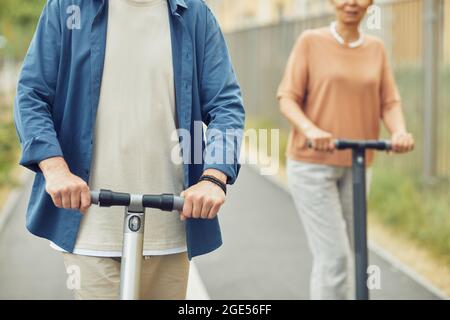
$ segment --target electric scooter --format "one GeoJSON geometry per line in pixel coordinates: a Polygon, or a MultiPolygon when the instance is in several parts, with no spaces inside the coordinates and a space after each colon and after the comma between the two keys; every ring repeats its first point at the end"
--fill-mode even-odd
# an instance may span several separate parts
{"type": "Polygon", "coordinates": [[[356,288],[356,300],[369,300],[369,292],[367,284],[368,274],[367,275],[368,261],[367,238],[367,215],[366,182],[366,150],[390,151],[393,145],[388,141],[365,141],[343,140],[337,140],[335,143],[336,149],[341,150],[352,149],[352,167],[353,189],[354,233],[355,266],[356,288]]]}
{"type": "MultiPolygon", "coordinates": [[[[353,190],[353,204],[354,226],[353,225],[354,239],[355,267],[356,291],[356,300],[369,300],[369,292],[367,284],[368,276],[367,272],[368,266],[367,231],[367,217],[366,172],[366,150],[390,151],[393,147],[389,141],[370,141],[348,140],[335,140],[335,146],[337,150],[352,150],[352,168],[353,190]]],[[[312,146],[311,142],[307,142],[310,149],[312,146]]]]}
{"type": "Polygon", "coordinates": [[[121,206],[125,207],[122,255],[121,262],[120,289],[120,300],[138,300],[140,293],[140,282],[143,251],[144,230],[145,222],[145,212],[146,208],[154,208],[170,212],[176,210],[181,211],[184,203],[184,199],[170,194],[154,195],[138,195],[125,193],[113,192],[109,190],[100,190],[99,192],[95,191],[91,191],[91,203],[102,207],[121,206]]]}

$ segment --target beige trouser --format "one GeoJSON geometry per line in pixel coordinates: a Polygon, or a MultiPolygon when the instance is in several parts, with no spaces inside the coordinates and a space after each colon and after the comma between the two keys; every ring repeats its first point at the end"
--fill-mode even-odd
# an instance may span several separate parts
{"type": "MultiPolygon", "coordinates": [[[[354,243],[353,230],[353,195],[352,168],[346,168],[288,160],[287,169],[290,191],[304,226],[308,242],[313,258],[313,263],[310,286],[310,299],[317,300],[354,299],[354,261],[352,252],[354,243]]],[[[367,172],[367,190],[368,192],[372,175],[370,168],[367,172]]]]}
{"type": "MultiPolygon", "coordinates": [[[[111,258],[76,255],[68,253],[63,253],[65,266],[70,278],[74,276],[74,269],[79,273],[79,278],[74,281],[68,278],[68,288],[74,290],[75,299],[91,300],[102,299],[108,299],[113,300],[118,299],[119,295],[120,281],[120,258],[111,258]]],[[[142,265],[141,284],[141,299],[148,300],[182,300],[186,298],[187,285],[189,270],[189,261],[186,253],[175,254],[159,256],[143,257],[142,265]]]]}

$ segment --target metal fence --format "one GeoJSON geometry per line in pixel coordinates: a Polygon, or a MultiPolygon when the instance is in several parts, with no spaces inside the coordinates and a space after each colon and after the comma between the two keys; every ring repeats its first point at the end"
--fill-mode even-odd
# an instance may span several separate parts
{"type": "MultiPolygon", "coordinates": [[[[287,60],[295,41],[303,30],[326,26],[334,19],[333,15],[326,14],[289,21],[285,21],[278,24],[236,31],[226,34],[228,44],[237,76],[242,87],[247,112],[250,118],[265,119],[286,132],[288,124],[280,115],[276,98],[276,90],[282,77],[287,60]]],[[[424,148],[424,130],[430,130],[424,126],[424,116],[428,110],[427,101],[424,101],[424,80],[426,73],[424,54],[423,35],[426,16],[424,12],[424,0],[404,0],[384,3],[380,5],[380,28],[368,29],[364,22],[364,31],[378,36],[383,39],[396,75],[409,128],[415,134],[417,141],[417,151],[399,160],[393,160],[393,164],[416,173],[424,172],[424,159],[428,159],[429,148],[424,148]]],[[[433,143],[436,147],[435,174],[442,177],[449,177],[450,169],[450,133],[449,129],[450,111],[450,1],[439,1],[441,6],[438,12],[441,16],[439,29],[439,66],[435,91],[437,116],[432,129],[437,131],[433,143]]]]}

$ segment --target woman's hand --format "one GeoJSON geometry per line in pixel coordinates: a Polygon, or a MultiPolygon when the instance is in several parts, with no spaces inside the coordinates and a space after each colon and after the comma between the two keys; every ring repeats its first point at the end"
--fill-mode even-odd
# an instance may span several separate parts
{"type": "Polygon", "coordinates": [[[404,153],[412,151],[414,149],[415,143],[412,134],[402,131],[401,132],[397,132],[392,134],[391,140],[392,146],[392,151],[396,153],[404,153]]]}
{"type": "Polygon", "coordinates": [[[314,126],[312,126],[305,130],[304,129],[304,134],[308,140],[308,144],[310,144],[310,147],[317,151],[330,152],[334,151],[335,149],[334,139],[332,134],[322,130],[314,126]]]}

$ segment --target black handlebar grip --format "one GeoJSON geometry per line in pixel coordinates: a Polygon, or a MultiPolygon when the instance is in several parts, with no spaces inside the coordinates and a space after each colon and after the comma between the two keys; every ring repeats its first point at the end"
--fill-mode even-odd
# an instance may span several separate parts
{"type": "Polygon", "coordinates": [[[173,195],[174,194],[164,194],[162,195],[144,195],[143,200],[143,205],[144,207],[160,209],[160,210],[167,211],[181,210],[183,207],[184,199],[173,195]]]}
{"type": "Polygon", "coordinates": [[[160,196],[160,206],[156,207],[159,209],[163,211],[173,211],[174,209],[174,195],[170,194],[164,194],[160,196]]]}
{"type": "Polygon", "coordinates": [[[364,142],[362,141],[344,140],[336,140],[335,142],[335,146],[337,150],[353,149],[362,148],[364,142]]]}
{"type": "Polygon", "coordinates": [[[390,141],[382,140],[378,140],[380,141],[367,141],[364,148],[371,149],[382,151],[388,151],[392,149],[392,145],[390,141]]]}
{"type": "Polygon", "coordinates": [[[120,206],[129,206],[130,204],[130,194],[126,193],[113,192],[109,190],[102,190],[104,189],[100,190],[98,202],[99,206],[103,207],[120,206]]]}

